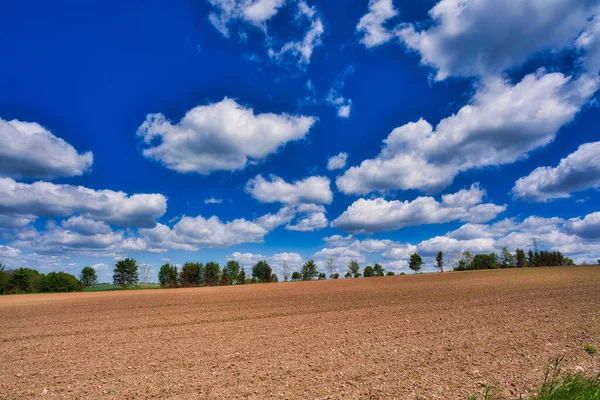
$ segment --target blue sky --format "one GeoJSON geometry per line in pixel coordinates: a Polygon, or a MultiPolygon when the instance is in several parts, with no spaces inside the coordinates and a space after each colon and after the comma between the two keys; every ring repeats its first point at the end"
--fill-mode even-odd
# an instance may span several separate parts
{"type": "Polygon", "coordinates": [[[409,254],[418,250],[431,270],[433,253],[443,249],[449,263],[462,251],[487,252],[528,246],[534,237],[548,249],[560,250],[579,262],[600,259],[600,159],[598,91],[600,84],[600,2],[585,0],[530,1],[454,0],[411,2],[384,0],[339,2],[302,0],[70,1],[45,2],[24,0],[1,5],[0,45],[5,56],[0,71],[0,261],[10,267],[26,266],[77,273],[85,265],[95,265],[103,281],[109,281],[114,261],[128,255],[157,271],[162,263],[238,259],[245,267],[266,258],[279,274],[285,261],[295,270],[307,259],[316,259],[321,267],[331,257],[341,273],[351,258],[366,264],[380,261],[388,270],[405,271],[409,254]]]}

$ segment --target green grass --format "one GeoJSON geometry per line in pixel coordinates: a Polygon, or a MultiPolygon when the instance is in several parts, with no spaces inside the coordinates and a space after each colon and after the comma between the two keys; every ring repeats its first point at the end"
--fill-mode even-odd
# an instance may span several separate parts
{"type": "Polygon", "coordinates": [[[553,367],[547,369],[544,382],[536,395],[530,399],[535,400],[561,400],[565,399],[582,400],[596,400],[600,399],[600,375],[595,377],[587,377],[581,374],[566,374],[562,372],[560,366],[564,358],[560,357],[555,360],[553,367]]]}
{"type": "MultiPolygon", "coordinates": [[[[97,284],[92,286],[85,289],[84,291],[87,292],[110,291],[117,290],[123,290],[120,286],[112,284],[97,284]]],[[[150,283],[138,283],[127,287],[126,291],[127,290],[137,290],[152,289],[156,289],[160,288],[160,284],[150,283]]]]}
{"type": "MultiPolygon", "coordinates": [[[[564,373],[561,368],[563,357],[558,357],[551,366],[547,368],[545,378],[543,383],[533,396],[528,398],[530,400],[600,400],[600,375],[595,377],[591,376],[585,376],[581,373],[575,374],[564,373]]],[[[487,387],[482,397],[475,395],[468,396],[467,400],[492,400],[497,398],[492,395],[492,387],[487,387]]],[[[521,400],[526,398],[519,397],[521,400]]]]}
{"type": "Polygon", "coordinates": [[[594,346],[589,344],[584,347],[584,350],[591,356],[595,354],[596,354],[597,350],[596,346],[594,346]]]}

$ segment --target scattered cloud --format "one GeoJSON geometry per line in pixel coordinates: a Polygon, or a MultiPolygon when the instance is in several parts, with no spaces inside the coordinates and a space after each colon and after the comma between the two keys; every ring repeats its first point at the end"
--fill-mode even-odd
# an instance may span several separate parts
{"type": "Polygon", "coordinates": [[[547,201],[562,198],[569,198],[572,193],[592,188],[596,189],[600,188],[600,142],[582,144],[575,152],[562,159],[557,167],[538,167],[528,175],[517,180],[512,190],[514,197],[529,201],[547,201]]]}
{"type": "Polygon", "coordinates": [[[290,223],[285,226],[287,230],[306,232],[317,230],[328,226],[328,221],[325,214],[325,207],[313,204],[303,204],[295,208],[300,215],[296,220],[294,225],[290,223]]]}
{"type": "Polygon", "coordinates": [[[338,154],[338,155],[330,157],[328,160],[327,167],[328,170],[333,171],[331,170],[343,169],[346,165],[348,154],[343,152],[342,152],[338,154]]]}
{"type": "Polygon", "coordinates": [[[477,89],[470,104],[464,106],[455,114],[440,121],[435,129],[424,119],[395,128],[384,141],[383,149],[376,158],[364,160],[359,166],[352,167],[336,180],[337,188],[347,194],[365,194],[375,191],[418,189],[427,192],[436,192],[448,186],[458,173],[475,168],[512,163],[527,156],[530,151],[546,145],[552,141],[560,127],[570,122],[598,87],[599,79],[584,75],[575,80],[560,73],[549,73],[542,70],[535,74],[526,75],[516,86],[503,79],[490,79],[477,89]]]}
{"type": "Polygon", "coordinates": [[[74,147],[62,139],[57,137],[39,124],[30,122],[23,122],[16,120],[6,121],[0,118],[0,172],[0,176],[15,178],[43,178],[48,179],[60,177],[79,176],[88,171],[93,163],[93,155],[91,151],[80,155],[74,147]]]}
{"type": "Polygon", "coordinates": [[[401,201],[397,200],[389,201],[382,198],[370,199],[360,199],[354,202],[342,215],[332,222],[331,226],[353,233],[370,233],[397,230],[407,226],[415,226],[427,224],[443,223],[457,220],[475,222],[485,222],[493,219],[500,213],[505,211],[507,207],[488,203],[480,204],[486,194],[485,190],[481,189],[478,184],[474,184],[468,189],[463,189],[457,193],[442,195],[442,200],[438,201],[432,197],[419,197],[411,201],[401,201]]]}
{"type": "Polygon", "coordinates": [[[362,35],[360,42],[368,48],[374,47],[390,41],[394,36],[394,32],[389,28],[385,26],[387,22],[395,17],[399,14],[393,5],[392,0],[369,0],[368,9],[368,13],[362,16],[356,27],[356,32],[362,35]]]}
{"type": "Polygon", "coordinates": [[[80,186],[60,185],[42,181],[35,182],[30,184],[17,182],[10,178],[0,178],[0,215],[7,219],[12,218],[33,221],[40,217],[65,217],[80,214],[84,217],[111,224],[130,227],[151,227],[155,225],[157,220],[166,212],[166,198],[161,194],[138,194],[128,195],[123,192],[117,192],[110,190],[94,190],[80,186]]]}
{"type": "Polygon", "coordinates": [[[493,0],[465,1],[441,0],[429,12],[430,20],[425,24],[402,24],[395,28],[397,36],[411,50],[418,52],[421,56],[421,63],[432,67],[437,70],[436,79],[441,81],[449,76],[484,76],[497,75],[512,67],[520,65],[536,52],[547,50],[556,52],[571,46],[583,30],[588,29],[593,22],[589,20],[600,11],[597,2],[585,0],[557,0],[550,3],[545,0],[522,1],[512,3],[509,10],[504,3],[493,0]]]}
{"type": "Polygon", "coordinates": [[[220,204],[224,201],[223,200],[219,198],[219,199],[212,197],[204,200],[204,203],[207,204],[220,204]]]}
{"type": "Polygon", "coordinates": [[[288,183],[278,176],[271,175],[267,181],[261,174],[247,182],[246,191],[256,199],[262,203],[280,203],[288,205],[293,205],[310,203],[321,204],[330,204],[333,199],[333,194],[330,188],[330,178],[319,176],[314,176],[299,180],[292,183],[288,183]]]}
{"type": "Polygon", "coordinates": [[[595,212],[585,216],[583,219],[579,218],[574,218],[569,220],[565,222],[564,227],[565,232],[576,235],[582,238],[589,239],[600,239],[600,212],[595,212]]]}
{"type": "Polygon", "coordinates": [[[352,100],[341,95],[340,93],[343,89],[345,85],[345,82],[349,75],[354,72],[354,67],[355,66],[351,65],[345,69],[336,79],[333,86],[329,92],[325,100],[326,103],[336,108],[338,117],[345,119],[349,118],[351,110],[352,104],[352,100]]]}
{"type": "Polygon", "coordinates": [[[195,172],[201,174],[208,174],[214,171],[230,171],[243,170],[251,161],[261,161],[287,143],[304,138],[317,119],[311,117],[269,113],[255,114],[253,109],[240,105],[235,101],[226,97],[220,102],[194,108],[187,112],[179,123],[173,124],[161,114],[149,114],[138,130],[137,135],[143,138],[144,147],[143,154],[146,158],[163,163],[167,168],[183,173],[195,172]]]}
{"type": "Polygon", "coordinates": [[[209,21],[224,37],[229,38],[230,34],[229,25],[237,21],[241,21],[249,23],[266,31],[265,23],[277,14],[279,10],[284,4],[284,0],[208,0],[214,9],[209,15],[209,21]]]}
{"type": "Polygon", "coordinates": [[[315,48],[322,45],[322,37],[325,32],[324,24],[316,8],[309,6],[304,0],[299,0],[296,16],[296,21],[307,21],[311,24],[306,31],[303,38],[297,41],[291,41],[284,44],[278,52],[270,48],[269,51],[269,56],[277,61],[281,61],[290,56],[298,59],[298,65],[305,68],[310,62],[315,48]]]}

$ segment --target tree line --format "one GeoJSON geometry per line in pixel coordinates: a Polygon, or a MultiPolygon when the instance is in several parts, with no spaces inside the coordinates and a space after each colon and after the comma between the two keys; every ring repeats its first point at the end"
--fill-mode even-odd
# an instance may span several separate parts
{"type": "MultiPolygon", "coordinates": [[[[251,269],[251,276],[247,278],[245,269],[236,260],[230,260],[221,268],[217,262],[211,261],[204,264],[200,262],[187,262],[180,267],[167,263],[162,265],[158,273],[158,279],[161,287],[171,287],[224,286],[231,285],[278,282],[278,277],[266,260],[258,261],[251,269]]],[[[65,272],[52,272],[44,274],[34,269],[22,268],[7,270],[5,265],[0,264],[0,294],[47,292],[67,292],[80,291],[98,283],[97,272],[91,267],[84,267],[78,277],[65,272]]],[[[513,255],[505,246],[500,255],[494,253],[473,255],[468,251],[463,251],[450,269],[457,271],[508,268],[575,265],[573,260],[557,251],[545,251],[516,249],[513,255]]],[[[330,258],[324,263],[328,274],[319,271],[313,259],[304,263],[300,271],[291,272],[288,264],[284,263],[282,267],[284,281],[300,281],[332,279],[340,278],[334,258],[330,258]]],[[[139,268],[135,259],[127,258],[116,262],[113,272],[113,283],[124,288],[139,282],[139,268]]],[[[367,265],[362,272],[359,263],[355,260],[350,260],[344,278],[395,276],[394,271],[386,271],[381,264],[367,265]]],[[[415,274],[420,271],[424,263],[423,258],[416,252],[410,256],[408,266],[415,274]]],[[[445,264],[443,251],[439,251],[435,258],[435,266],[439,272],[444,272],[445,264]]]]}
{"type": "Polygon", "coordinates": [[[79,279],[73,275],[65,272],[50,272],[45,274],[30,268],[6,269],[6,265],[0,264],[0,294],[27,293],[60,292],[70,292],[81,291],[87,287],[97,283],[97,278],[96,271],[90,267],[84,267],[80,274],[79,279]]]}

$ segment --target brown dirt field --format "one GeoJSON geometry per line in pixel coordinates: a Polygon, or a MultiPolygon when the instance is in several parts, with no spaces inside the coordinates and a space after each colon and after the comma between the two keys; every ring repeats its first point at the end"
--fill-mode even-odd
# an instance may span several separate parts
{"type": "Polygon", "coordinates": [[[600,267],[571,267],[485,271],[209,288],[8,296],[0,297],[1,330],[0,335],[0,398],[127,398],[205,398],[216,399],[243,398],[266,399],[293,398],[466,399],[469,394],[482,393],[486,384],[498,387],[497,393],[511,399],[528,393],[542,381],[545,368],[558,355],[564,355],[567,369],[578,369],[594,375],[600,372],[600,355],[590,356],[583,349],[587,343],[600,347],[600,267]]]}

